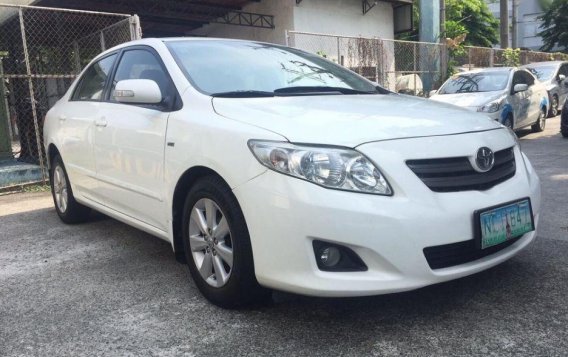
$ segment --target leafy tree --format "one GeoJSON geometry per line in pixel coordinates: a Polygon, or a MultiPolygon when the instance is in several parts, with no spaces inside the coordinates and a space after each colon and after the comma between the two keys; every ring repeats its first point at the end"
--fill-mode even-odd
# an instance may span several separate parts
{"type": "Polygon", "coordinates": [[[538,18],[544,22],[541,26],[544,30],[538,34],[543,38],[544,45],[540,49],[544,51],[550,51],[557,46],[563,49],[564,52],[568,52],[568,1],[564,0],[553,0],[543,15],[538,18]]]}
{"type": "MultiPolygon", "coordinates": [[[[463,45],[481,46],[488,47],[499,42],[499,22],[489,10],[484,0],[446,0],[446,9],[445,34],[441,34],[442,38],[455,38],[467,34],[463,45]]],[[[418,1],[414,1],[414,31],[399,36],[399,39],[414,40],[418,40],[419,16],[419,6],[418,1]]]]}

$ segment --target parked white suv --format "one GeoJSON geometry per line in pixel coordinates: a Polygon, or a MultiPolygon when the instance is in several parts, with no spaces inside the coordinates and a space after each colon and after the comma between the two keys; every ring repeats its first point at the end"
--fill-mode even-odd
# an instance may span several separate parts
{"type": "Polygon", "coordinates": [[[179,260],[187,262],[196,285],[207,298],[221,306],[234,307],[268,297],[269,288],[316,296],[360,296],[408,290],[472,274],[504,262],[535,240],[541,201],[539,179],[510,130],[481,114],[440,103],[390,93],[354,73],[315,55],[276,45],[245,41],[202,39],[147,39],[120,45],[98,56],[83,72],[62,99],[47,114],[44,131],[56,211],[65,223],[84,222],[92,208],[170,242],[179,260]]]}

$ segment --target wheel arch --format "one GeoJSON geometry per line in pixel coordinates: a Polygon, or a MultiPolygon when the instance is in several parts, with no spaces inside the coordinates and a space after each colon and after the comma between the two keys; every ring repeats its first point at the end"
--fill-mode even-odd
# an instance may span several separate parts
{"type": "Polygon", "coordinates": [[[183,210],[187,193],[196,182],[201,178],[208,176],[214,176],[218,177],[222,180],[229,186],[226,180],[216,171],[206,166],[195,166],[186,170],[180,177],[177,182],[173,194],[172,201],[172,221],[173,243],[173,247],[176,259],[179,263],[187,263],[183,248],[183,239],[181,230],[183,217],[183,210]]]}
{"type": "Polygon", "coordinates": [[[51,168],[52,162],[56,155],[61,155],[56,145],[52,143],[51,142],[48,146],[47,155],[47,164],[48,168],[51,168]]]}

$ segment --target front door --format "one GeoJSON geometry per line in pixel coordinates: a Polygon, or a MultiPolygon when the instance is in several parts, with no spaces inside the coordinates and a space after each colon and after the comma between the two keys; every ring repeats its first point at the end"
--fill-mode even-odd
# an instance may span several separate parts
{"type": "Polygon", "coordinates": [[[104,92],[105,85],[117,55],[112,54],[92,64],[84,73],[70,98],[68,103],[55,114],[58,121],[59,129],[62,138],[59,149],[76,196],[92,197],[97,187],[95,159],[93,153],[94,133],[95,129],[94,122],[100,111],[101,100],[104,92]]]}
{"type": "Polygon", "coordinates": [[[531,101],[530,88],[526,91],[516,92],[515,94],[514,89],[515,85],[520,84],[528,84],[525,76],[522,71],[518,71],[514,73],[513,78],[511,90],[511,103],[513,108],[514,124],[514,129],[519,128],[524,126],[528,124],[529,113],[531,101]]]}
{"type": "Polygon", "coordinates": [[[102,204],[163,231],[167,231],[164,177],[164,153],[166,132],[169,113],[159,106],[119,104],[112,95],[114,87],[118,81],[129,79],[150,79],[156,81],[164,94],[170,80],[155,54],[148,50],[140,49],[129,49],[122,52],[106,101],[102,102],[99,122],[95,136],[95,152],[97,176],[99,183],[98,193],[102,204]]]}

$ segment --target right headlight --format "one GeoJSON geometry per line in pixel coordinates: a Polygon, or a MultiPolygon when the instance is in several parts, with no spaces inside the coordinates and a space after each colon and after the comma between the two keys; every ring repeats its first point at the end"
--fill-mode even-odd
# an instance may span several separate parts
{"type": "Polygon", "coordinates": [[[379,170],[370,160],[360,153],[351,149],[301,145],[295,145],[284,142],[277,142],[250,140],[248,144],[253,154],[261,164],[275,171],[311,182],[327,188],[391,196],[393,192],[389,184],[379,170]]]}

